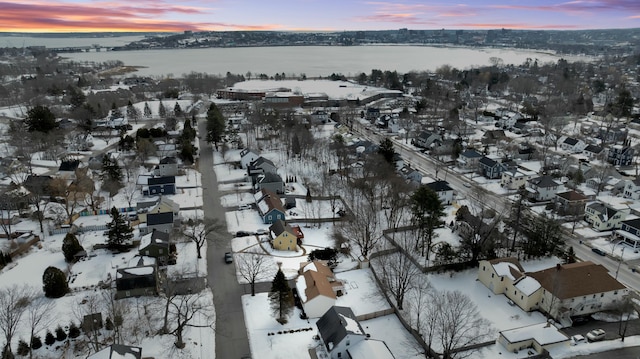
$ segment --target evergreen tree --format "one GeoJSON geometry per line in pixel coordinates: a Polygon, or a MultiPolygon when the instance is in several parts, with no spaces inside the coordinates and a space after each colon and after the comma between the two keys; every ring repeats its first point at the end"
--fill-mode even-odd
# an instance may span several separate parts
{"type": "Polygon", "coordinates": [[[139,111],[132,103],[130,100],[127,105],[126,111],[127,115],[127,119],[133,119],[137,125],[137,121],[140,116],[139,111]]]}
{"type": "Polygon", "coordinates": [[[121,110],[118,108],[115,102],[113,102],[111,108],[111,118],[113,119],[122,118],[124,117],[121,110]]]}
{"type": "Polygon", "coordinates": [[[48,133],[58,127],[58,124],[56,123],[55,116],[48,107],[39,105],[28,110],[27,117],[25,121],[29,132],[37,132],[48,133]]]}
{"type": "Polygon", "coordinates": [[[159,106],[159,113],[158,113],[161,118],[163,118],[167,117],[167,111],[162,101],[160,101],[159,106]]]}
{"type": "Polygon", "coordinates": [[[31,339],[31,349],[37,349],[41,348],[43,344],[42,343],[41,338],[38,336],[33,336],[31,339]]]}
{"type": "Polygon", "coordinates": [[[393,163],[393,159],[396,153],[394,147],[393,142],[388,138],[384,138],[381,142],[377,152],[381,155],[382,155],[386,162],[391,163],[389,164],[393,163]]]}
{"type": "Polygon", "coordinates": [[[152,113],[152,112],[148,103],[146,102],[145,101],[144,112],[144,117],[148,118],[151,117],[152,113]]]}
{"type": "Polygon", "coordinates": [[[275,316],[277,316],[277,320],[280,324],[284,324],[288,321],[287,317],[291,314],[294,305],[292,292],[288,284],[284,274],[279,268],[272,282],[272,286],[269,295],[270,302],[272,311],[275,316]]]}
{"type": "Polygon", "coordinates": [[[22,339],[20,339],[18,345],[18,347],[16,353],[21,356],[26,356],[29,354],[30,350],[29,344],[24,340],[22,339]]]}
{"type": "Polygon", "coordinates": [[[182,110],[180,104],[176,101],[173,112],[174,112],[174,116],[176,116],[177,117],[182,115],[182,110]]]}
{"type": "Polygon", "coordinates": [[[411,197],[411,208],[413,216],[412,220],[418,231],[418,238],[415,249],[421,248],[421,253],[423,257],[431,248],[435,230],[440,224],[440,220],[444,215],[444,206],[438,197],[437,193],[425,185],[421,185],[411,197]]]}
{"type": "Polygon", "coordinates": [[[71,262],[74,261],[74,256],[78,253],[85,250],[80,244],[76,236],[71,233],[67,233],[63,239],[62,248],[63,253],[67,262],[71,262]]]}
{"type": "Polygon", "coordinates": [[[43,273],[43,288],[46,297],[51,298],[59,298],[63,296],[69,292],[68,282],[65,274],[59,269],[50,265],[43,273]]]}
{"type": "Polygon", "coordinates": [[[57,341],[63,341],[67,339],[67,335],[63,328],[60,326],[58,326],[55,331],[56,336],[55,336],[57,341]]]}
{"type": "MultiPolygon", "coordinates": [[[[54,335],[49,331],[48,330],[45,336],[45,343],[48,347],[49,346],[55,343],[56,339],[54,335]]],[[[66,337],[66,334],[65,335],[66,337]]]]}
{"type": "Polygon", "coordinates": [[[133,238],[133,230],[126,221],[125,217],[120,213],[116,207],[113,207],[110,212],[112,218],[111,222],[107,224],[108,230],[108,238],[107,242],[109,249],[114,250],[118,250],[122,249],[123,245],[129,241],[133,238]]]}
{"type": "Polygon", "coordinates": [[[208,143],[214,143],[217,149],[218,143],[222,141],[225,132],[226,126],[226,122],[221,112],[215,104],[212,102],[207,112],[207,134],[206,139],[208,143]]]}
{"type": "Polygon", "coordinates": [[[71,322],[69,329],[69,338],[77,338],[81,334],[80,330],[76,324],[74,323],[76,322],[71,322]]]}

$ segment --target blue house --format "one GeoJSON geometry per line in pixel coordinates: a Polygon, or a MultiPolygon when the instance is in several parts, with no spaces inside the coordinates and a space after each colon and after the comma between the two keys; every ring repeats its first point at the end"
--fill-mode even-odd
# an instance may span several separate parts
{"type": "Polygon", "coordinates": [[[502,173],[507,169],[505,165],[492,159],[488,157],[484,156],[478,162],[479,170],[482,175],[489,179],[496,179],[501,177],[502,173]]]}
{"type": "Polygon", "coordinates": [[[143,189],[143,195],[160,195],[175,194],[176,189],[175,180],[175,176],[164,176],[162,177],[152,177],[148,178],[148,185],[146,189],[143,189]]]}
{"type": "Polygon", "coordinates": [[[272,224],[279,220],[286,220],[285,215],[286,211],[283,205],[282,201],[278,195],[271,191],[266,189],[262,189],[261,191],[256,194],[256,203],[264,224],[272,224]]]}

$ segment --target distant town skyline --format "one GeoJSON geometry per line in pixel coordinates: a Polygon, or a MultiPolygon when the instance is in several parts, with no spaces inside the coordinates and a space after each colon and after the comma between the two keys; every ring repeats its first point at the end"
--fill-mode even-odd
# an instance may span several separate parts
{"type": "Polygon", "coordinates": [[[417,29],[489,29],[568,30],[630,28],[640,27],[640,0],[586,0],[564,1],[540,0],[531,1],[513,0],[470,0],[454,3],[445,0],[435,1],[420,1],[300,0],[138,0],[134,1],[112,0],[32,0],[0,1],[0,32],[156,32],[257,30],[264,31],[321,31],[417,29]]]}

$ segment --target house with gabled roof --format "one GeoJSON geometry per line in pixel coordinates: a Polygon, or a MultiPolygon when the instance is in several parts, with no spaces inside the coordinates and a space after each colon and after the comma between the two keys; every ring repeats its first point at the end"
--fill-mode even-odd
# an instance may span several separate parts
{"type": "Polygon", "coordinates": [[[174,218],[178,218],[180,208],[179,204],[165,196],[160,196],[156,200],[144,202],[137,202],[136,207],[136,211],[138,215],[138,219],[143,223],[147,223],[147,215],[150,213],[158,214],[156,213],[166,213],[171,212],[174,214],[174,218]]]}
{"type": "Polygon", "coordinates": [[[262,189],[261,191],[256,193],[254,197],[256,201],[256,205],[265,225],[274,223],[278,220],[285,220],[286,212],[282,201],[279,196],[275,193],[266,189],[262,189]]]}
{"type": "Polygon", "coordinates": [[[527,181],[528,181],[538,176],[538,174],[534,171],[532,171],[520,166],[512,168],[506,170],[501,173],[501,187],[506,188],[510,190],[516,190],[526,185],[527,181]]]}
{"type": "Polygon", "coordinates": [[[639,177],[632,180],[626,180],[625,183],[623,195],[624,198],[630,198],[636,200],[640,199],[640,177],[639,177]]]}
{"type": "Polygon", "coordinates": [[[481,140],[482,144],[495,144],[501,141],[503,141],[507,139],[506,135],[504,131],[505,130],[486,130],[481,140]]]}
{"type": "Polygon", "coordinates": [[[450,205],[453,201],[453,189],[450,187],[448,182],[442,180],[438,180],[430,183],[427,183],[426,186],[435,192],[438,196],[438,197],[442,204],[446,205],[450,205]]]}
{"type": "Polygon", "coordinates": [[[557,141],[560,148],[571,153],[581,153],[587,146],[585,142],[581,140],[571,137],[563,136],[557,141]]]}
{"type": "Polygon", "coordinates": [[[604,154],[604,149],[601,147],[595,145],[591,145],[591,144],[586,146],[582,153],[588,158],[591,159],[595,159],[604,154]]]}
{"type": "Polygon", "coordinates": [[[259,174],[270,173],[277,173],[277,168],[273,162],[261,156],[252,162],[247,166],[248,175],[254,178],[259,174]]]}
{"type": "Polygon", "coordinates": [[[457,160],[457,166],[460,168],[465,170],[476,171],[478,167],[478,161],[485,156],[473,149],[468,149],[460,154],[457,160]]]}
{"type": "Polygon", "coordinates": [[[142,256],[134,258],[137,262],[135,265],[129,267],[116,269],[116,290],[115,299],[128,298],[128,297],[145,296],[157,295],[159,291],[159,284],[157,267],[155,258],[142,256]]]}
{"type": "Polygon", "coordinates": [[[269,190],[278,194],[285,194],[285,184],[281,177],[277,174],[268,172],[263,174],[258,175],[256,179],[256,187],[260,190],[265,189],[269,190]]]}
{"type": "Polygon", "coordinates": [[[349,358],[360,359],[395,359],[389,349],[383,341],[371,339],[367,335],[351,309],[347,307],[332,306],[316,323],[323,348],[329,355],[329,359],[345,359],[349,358]],[[374,355],[364,357],[362,355],[374,355]]]}
{"type": "Polygon", "coordinates": [[[585,221],[591,225],[596,231],[606,231],[621,228],[622,223],[630,211],[627,209],[616,209],[607,204],[600,202],[593,202],[586,206],[584,215],[585,217],[585,221]]]}
{"type": "Polygon", "coordinates": [[[516,305],[525,311],[538,310],[549,315],[563,325],[567,326],[571,325],[571,317],[582,316],[613,308],[629,291],[625,286],[612,277],[604,266],[588,261],[561,265],[534,272],[525,272],[516,258],[499,258],[492,260],[479,261],[478,280],[486,286],[495,294],[503,294],[516,305]]]}
{"type": "Polygon", "coordinates": [[[154,231],[162,231],[168,233],[172,233],[173,229],[179,227],[179,219],[174,217],[173,212],[165,212],[161,213],[148,213],[146,217],[146,226],[141,224],[139,227],[140,233],[143,234],[149,233],[154,231]]]}
{"type": "Polygon", "coordinates": [[[296,283],[296,287],[305,313],[309,318],[318,318],[328,311],[336,302],[337,296],[342,295],[344,288],[344,284],[340,281],[336,279],[334,274],[330,268],[322,261],[314,261],[310,262],[302,263],[296,283]]]}
{"type": "Polygon", "coordinates": [[[547,201],[551,200],[555,197],[556,193],[564,189],[565,188],[561,184],[556,182],[551,176],[547,175],[542,176],[538,177],[528,180],[525,188],[529,194],[530,199],[537,201],[547,201]]]}
{"type": "Polygon", "coordinates": [[[417,147],[427,149],[438,143],[442,141],[442,136],[436,133],[427,131],[423,131],[412,140],[412,144],[417,147]]]}
{"type": "Polygon", "coordinates": [[[420,184],[422,180],[423,176],[421,172],[409,166],[404,165],[399,171],[405,180],[409,181],[416,184],[420,184]]]}
{"type": "Polygon", "coordinates": [[[506,165],[497,161],[486,156],[483,156],[478,162],[478,167],[480,174],[489,179],[495,179],[500,178],[502,173],[508,169],[506,165]]]}
{"type": "Polygon", "coordinates": [[[172,176],[176,176],[178,173],[178,161],[176,157],[172,156],[168,156],[161,159],[154,169],[154,175],[159,177],[172,176]]]}
{"type": "Polygon", "coordinates": [[[608,162],[615,166],[627,166],[631,165],[635,153],[635,149],[629,146],[625,145],[618,145],[620,144],[611,146],[608,150],[607,157],[607,162],[608,162]]]}
{"type": "Polygon", "coordinates": [[[147,196],[160,195],[164,195],[175,194],[176,188],[175,180],[175,176],[164,176],[160,177],[147,177],[147,186],[143,187],[143,195],[147,196]]]}
{"type": "Polygon", "coordinates": [[[169,264],[171,255],[172,256],[176,254],[171,252],[170,235],[164,231],[153,230],[152,232],[142,236],[138,247],[138,251],[140,255],[156,258],[158,265],[163,266],[169,264]]]}
{"type": "Polygon", "coordinates": [[[297,249],[297,245],[301,243],[301,239],[297,235],[296,231],[288,224],[285,221],[278,219],[268,228],[273,238],[272,243],[273,248],[277,250],[296,251],[297,249]]]}
{"type": "Polygon", "coordinates": [[[622,239],[626,244],[630,246],[637,252],[640,247],[640,218],[635,218],[637,219],[632,219],[621,222],[620,230],[615,230],[614,232],[617,237],[622,239]]]}
{"type": "Polygon", "coordinates": [[[124,359],[122,358],[131,359],[142,359],[142,348],[140,347],[131,346],[119,344],[113,344],[95,353],[88,356],[87,359],[124,359]]]}
{"type": "Polygon", "coordinates": [[[249,165],[260,157],[260,153],[258,151],[248,148],[246,148],[240,151],[240,160],[241,168],[246,170],[249,165]]]}

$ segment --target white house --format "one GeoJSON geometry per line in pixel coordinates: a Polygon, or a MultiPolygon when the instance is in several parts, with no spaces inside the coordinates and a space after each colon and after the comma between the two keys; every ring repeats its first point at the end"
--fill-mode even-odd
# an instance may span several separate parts
{"type": "Polygon", "coordinates": [[[549,325],[545,322],[523,327],[501,331],[497,342],[504,346],[507,351],[511,353],[530,348],[533,348],[536,352],[540,354],[545,350],[566,345],[569,340],[567,336],[561,333],[555,326],[549,325]]]}
{"type": "Polygon", "coordinates": [[[488,261],[483,259],[479,264],[478,280],[486,286],[495,294],[503,294],[522,309],[526,311],[538,310],[549,315],[563,325],[571,325],[572,317],[586,315],[610,309],[616,306],[629,291],[625,286],[612,277],[604,266],[587,261],[556,266],[535,272],[525,272],[515,258],[502,258],[488,261]]]}
{"type": "Polygon", "coordinates": [[[260,157],[260,154],[256,151],[252,150],[248,148],[244,148],[240,153],[241,160],[240,161],[242,169],[246,169],[249,164],[256,160],[260,157]]]}
{"type": "Polygon", "coordinates": [[[443,205],[450,205],[453,201],[453,190],[446,181],[439,180],[431,183],[427,183],[426,186],[435,192],[443,205]]]}
{"type": "Polygon", "coordinates": [[[530,198],[536,201],[548,201],[554,198],[559,191],[564,190],[564,187],[560,184],[554,181],[553,177],[546,175],[534,178],[527,181],[526,189],[530,194],[530,198]]]}
{"type": "Polygon", "coordinates": [[[329,267],[325,264],[319,261],[304,263],[300,269],[301,273],[296,280],[296,286],[305,314],[310,318],[316,318],[320,317],[336,304],[337,295],[342,295],[344,288],[342,282],[338,281],[329,267]]]}
{"type": "Polygon", "coordinates": [[[558,140],[558,144],[560,148],[571,153],[582,153],[587,146],[587,145],[584,141],[570,137],[563,136],[558,140]]]}
{"type": "Polygon", "coordinates": [[[626,180],[625,183],[623,195],[624,198],[630,198],[636,200],[640,199],[640,178],[637,178],[633,180],[626,180]]]}
{"type": "Polygon", "coordinates": [[[537,173],[522,167],[516,167],[502,172],[501,182],[501,186],[510,190],[516,190],[526,185],[528,181],[536,177],[537,177],[537,173]]]}
{"type": "Polygon", "coordinates": [[[606,231],[621,228],[621,224],[625,219],[630,210],[626,209],[615,209],[610,206],[600,202],[594,202],[587,205],[585,209],[585,221],[591,225],[596,231],[606,231]]]}

